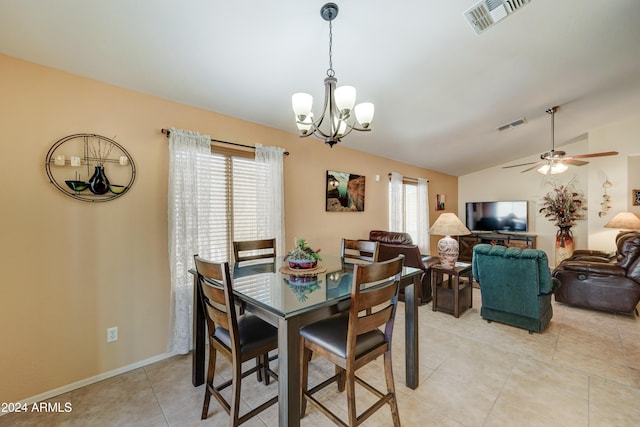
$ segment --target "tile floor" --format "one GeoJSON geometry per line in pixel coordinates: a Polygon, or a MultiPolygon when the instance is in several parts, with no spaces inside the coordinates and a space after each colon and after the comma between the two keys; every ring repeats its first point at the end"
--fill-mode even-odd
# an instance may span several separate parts
{"type": "MultiPolygon", "coordinates": [[[[442,312],[432,312],[430,304],[420,308],[420,386],[414,391],[404,385],[404,344],[403,305],[399,304],[394,339],[394,369],[402,426],[565,426],[569,427],[640,426],[640,319],[629,316],[580,309],[554,303],[554,318],[544,334],[529,335],[526,331],[497,323],[487,323],[479,317],[480,295],[474,288],[474,308],[468,310],[458,319],[442,312]]],[[[191,359],[189,355],[173,357],[53,398],[51,402],[72,402],[72,412],[60,414],[11,414],[0,417],[0,426],[225,426],[229,419],[213,399],[208,420],[199,421],[204,387],[194,388],[190,382],[191,359]]],[[[242,412],[277,391],[274,383],[266,389],[251,376],[243,381],[242,412]]],[[[321,392],[321,398],[333,409],[346,415],[345,396],[330,387],[321,392]]],[[[243,425],[250,426],[277,426],[277,405],[243,425]]],[[[373,384],[383,385],[382,362],[378,360],[359,373],[373,384]]],[[[332,424],[310,405],[301,425],[318,427],[332,424]]],[[[321,359],[313,359],[309,376],[315,381],[334,370],[321,359]]],[[[386,406],[365,422],[365,426],[390,426],[390,411],[386,406]]],[[[218,362],[219,377],[229,377],[229,364],[218,362]]],[[[360,388],[358,402],[371,402],[366,391],[360,388]]]]}

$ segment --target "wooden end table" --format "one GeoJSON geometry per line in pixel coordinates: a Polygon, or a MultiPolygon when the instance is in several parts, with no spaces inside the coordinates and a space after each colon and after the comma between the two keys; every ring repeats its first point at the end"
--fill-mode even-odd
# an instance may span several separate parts
{"type": "Polygon", "coordinates": [[[452,314],[457,318],[468,308],[472,308],[472,294],[473,284],[472,267],[470,263],[460,263],[451,269],[445,268],[441,264],[437,264],[431,267],[432,303],[432,311],[443,311],[452,314]],[[460,276],[469,278],[466,283],[460,281],[460,276]],[[444,286],[445,282],[444,277],[445,273],[448,277],[446,282],[448,287],[444,286]]]}

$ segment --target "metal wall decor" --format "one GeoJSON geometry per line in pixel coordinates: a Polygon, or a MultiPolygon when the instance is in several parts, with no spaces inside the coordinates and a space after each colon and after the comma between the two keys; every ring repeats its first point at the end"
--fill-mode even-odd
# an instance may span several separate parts
{"type": "Polygon", "coordinates": [[[67,136],[57,141],[48,151],[45,161],[45,170],[50,181],[55,187],[66,195],[75,199],[87,202],[104,202],[120,197],[130,189],[134,182],[136,175],[136,168],[132,157],[121,145],[109,138],[99,135],[82,133],[67,136]]]}

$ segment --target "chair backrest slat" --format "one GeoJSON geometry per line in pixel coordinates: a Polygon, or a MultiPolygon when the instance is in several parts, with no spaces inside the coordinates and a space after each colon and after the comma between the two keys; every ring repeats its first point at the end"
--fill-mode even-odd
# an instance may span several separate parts
{"type": "Polygon", "coordinates": [[[354,269],[351,293],[351,305],[349,315],[349,325],[347,337],[347,354],[354,354],[357,336],[385,325],[385,334],[390,342],[397,303],[400,279],[402,272],[404,257],[401,255],[393,259],[383,262],[375,262],[371,264],[356,265],[354,269]],[[386,305],[380,306],[386,301],[386,305]]]}
{"type": "Polygon", "coordinates": [[[259,259],[276,258],[276,243],[275,238],[271,239],[266,239],[246,241],[233,241],[234,258],[236,262],[240,262],[259,259]]]}
{"type": "Polygon", "coordinates": [[[374,262],[378,261],[379,247],[379,242],[364,240],[343,239],[341,243],[341,258],[346,259],[357,260],[370,262],[374,262]]]}
{"type": "Polygon", "coordinates": [[[193,291],[201,292],[203,309],[206,315],[207,324],[210,335],[214,333],[217,326],[228,330],[232,346],[239,352],[239,342],[237,342],[238,332],[237,318],[236,314],[231,280],[228,262],[221,263],[211,262],[195,255],[194,259],[198,277],[198,289],[193,291]]]}

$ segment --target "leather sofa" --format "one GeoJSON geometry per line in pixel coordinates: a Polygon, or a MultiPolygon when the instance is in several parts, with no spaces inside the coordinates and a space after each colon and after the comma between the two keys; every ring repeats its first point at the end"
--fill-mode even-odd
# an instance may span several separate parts
{"type": "Polygon", "coordinates": [[[494,321],[526,329],[530,333],[543,331],[552,319],[553,313],[551,302],[551,296],[554,290],[560,285],[557,279],[552,278],[548,263],[548,259],[544,251],[535,249],[522,249],[514,247],[508,248],[499,245],[479,244],[473,247],[472,272],[480,287],[482,302],[480,315],[489,322],[494,321]]]}
{"type": "MultiPolygon", "coordinates": [[[[405,255],[404,265],[409,267],[418,268],[423,270],[421,277],[421,286],[416,291],[416,295],[419,305],[423,305],[431,301],[432,295],[430,279],[430,267],[440,262],[438,256],[422,255],[418,246],[414,244],[411,237],[408,233],[377,230],[371,230],[369,234],[369,240],[379,242],[379,250],[378,261],[385,261],[396,257],[400,254],[405,255]]],[[[399,299],[404,300],[404,294],[401,292],[399,299]]]]}
{"type": "Polygon", "coordinates": [[[615,312],[630,313],[638,313],[637,306],[640,301],[640,232],[634,231],[620,232],[616,238],[617,252],[613,255],[596,251],[576,251],[573,256],[560,263],[553,272],[553,276],[563,284],[555,293],[555,301],[582,307],[615,312]]]}

